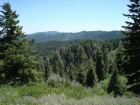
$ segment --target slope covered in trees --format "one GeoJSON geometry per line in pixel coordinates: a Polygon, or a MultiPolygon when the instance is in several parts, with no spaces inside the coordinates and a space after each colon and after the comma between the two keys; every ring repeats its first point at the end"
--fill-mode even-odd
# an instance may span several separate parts
{"type": "Polygon", "coordinates": [[[43,32],[41,33],[37,33],[29,35],[26,36],[27,39],[35,39],[35,42],[45,42],[53,40],[62,41],[70,40],[79,39],[86,39],[101,40],[107,40],[111,39],[122,38],[123,36],[123,34],[119,31],[81,31],[83,32],[71,33],[59,33],[54,35],[53,33],[53,35],[48,33],[43,32]]]}
{"type": "Polygon", "coordinates": [[[50,67],[50,72],[52,72],[57,73],[70,79],[71,80],[75,80],[84,85],[91,86],[91,87],[100,81],[106,79],[109,72],[113,72],[113,68],[116,68],[115,61],[114,61],[110,59],[114,59],[110,56],[108,57],[109,52],[111,51],[114,46],[110,46],[112,45],[109,43],[114,43],[119,40],[109,41],[100,41],[100,42],[92,40],[84,40],[76,44],[69,46],[64,46],[59,49],[53,53],[46,56],[41,57],[42,66],[45,70],[47,64],[49,63],[50,67]],[[94,81],[91,83],[89,82],[94,81]],[[92,79],[94,80],[91,80],[92,79]]]}
{"type": "Polygon", "coordinates": [[[80,40],[76,40],[62,41],[52,41],[37,43],[33,43],[35,50],[37,50],[36,54],[39,54],[41,56],[49,55],[50,54],[64,46],[70,46],[77,43],[81,42],[83,40],[78,39],[80,40]]]}
{"type": "MultiPolygon", "coordinates": [[[[9,3],[3,3],[0,18],[0,85],[4,91],[5,89],[4,84],[12,85],[16,86],[23,85],[25,86],[15,87],[19,89],[17,93],[11,93],[6,97],[10,98],[13,103],[14,98],[27,96],[32,96],[37,98],[41,96],[55,92],[56,93],[64,93],[68,96],[73,97],[77,99],[83,98],[87,96],[93,97],[96,93],[98,95],[119,96],[126,95],[131,97],[135,94],[139,95],[139,58],[139,15],[139,0],[134,0],[136,1],[132,1],[132,5],[128,5],[130,12],[134,15],[124,15],[128,17],[131,17],[134,22],[125,22],[129,25],[124,27],[126,30],[122,32],[127,36],[123,40],[117,39],[113,39],[122,37],[122,33],[118,31],[114,31],[110,32],[102,31],[87,32],[85,31],[77,33],[69,33],[49,32],[44,34],[46,38],[50,38],[52,41],[48,42],[36,43],[32,44],[33,40],[27,40],[25,35],[22,31],[22,27],[18,25],[19,23],[18,16],[14,10],[13,12],[9,3]],[[68,41],[54,41],[55,39],[60,40],[70,40],[68,41]],[[78,40],[71,40],[69,39],[76,39],[78,40]],[[35,46],[35,49],[32,47],[35,46]],[[53,39],[51,39],[52,35],[53,39]]],[[[7,94],[6,92],[0,91],[0,94],[7,94]]],[[[37,42],[42,41],[41,37],[37,42]]],[[[43,41],[47,40],[43,37],[43,41]]],[[[43,33],[36,33],[41,35],[43,33]]],[[[0,100],[0,102],[6,102],[0,100]]]]}
{"type": "MultiPolygon", "coordinates": [[[[65,46],[69,47],[75,44],[77,44],[81,42],[82,41],[84,41],[84,38],[83,40],[78,39],[76,40],[61,41],[53,41],[45,42],[37,43],[33,43],[35,50],[37,51],[36,54],[40,54],[38,55],[43,56],[48,55],[61,48],[65,46]]],[[[120,39],[114,39],[110,40],[108,40],[109,42],[109,47],[110,45],[109,50],[110,51],[116,49],[118,46],[120,39]]]]}

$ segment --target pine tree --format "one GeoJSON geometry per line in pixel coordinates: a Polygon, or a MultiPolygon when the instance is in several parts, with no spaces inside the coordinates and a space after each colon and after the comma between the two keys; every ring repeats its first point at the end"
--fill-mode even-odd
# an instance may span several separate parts
{"type": "Polygon", "coordinates": [[[115,59],[118,70],[119,73],[122,74],[124,73],[124,71],[122,67],[123,61],[124,63],[124,58],[123,53],[122,53],[124,48],[123,48],[121,40],[117,49],[116,58],[115,59]]]}
{"type": "Polygon", "coordinates": [[[71,81],[76,79],[75,67],[73,63],[71,63],[67,66],[66,71],[66,73],[68,77],[71,81]]]}
{"type": "Polygon", "coordinates": [[[103,53],[103,58],[104,64],[104,68],[105,78],[108,72],[109,67],[108,64],[108,56],[107,55],[109,51],[109,49],[107,45],[107,41],[103,41],[102,46],[101,44],[101,49],[103,53]]]}
{"type": "Polygon", "coordinates": [[[46,62],[45,73],[45,81],[47,81],[50,75],[50,63],[48,58],[46,58],[46,62]]]}
{"type": "Polygon", "coordinates": [[[108,93],[114,92],[114,96],[123,95],[124,93],[124,91],[125,93],[127,88],[126,85],[126,78],[125,78],[122,76],[120,76],[117,69],[115,69],[113,73],[109,82],[109,84],[107,89],[108,93]]]}
{"type": "Polygon", "coordinates": [[[115,69],[112,75],[107,89],[108,93],[114,92],[114,94],[115,96],[120,95],[119,88],[119,83],[118,79],[119,77],[117,69],[116,71],[115,69]]]}
{"type": "Polygon", "coordinates": [[[84,85],[86,76],[86,72],[85,74],[86,70],[84,64],[83,64],[79,65],[79,67],[77,69],[77,79],[76,80],[80,83],[84,85]]]}
{"type": "Polygon", "coordinates": [[[95,85],[98,81],[97,75],[96,72],[95,65],[91,59],[90,60],[91,65],[90,63],[89,67],[86,77],[86,81],[85,82],[86,86],[91,87],[95,86],[95,85]]]}
{"type": "Polygon", "coordinates": [[[126,60],[123,65],[123,68],[126,76],[128,80],[128,83],[130,86],[129,90],[133,91],[135,93],[140,94],[140,0],[130,0],[131,2],[131,4],[126,6],[130,7],[129,8],[129,14],[125,14],[123,15],[131,19],[132,19],[131,22],[126,21],[127,26],[123,26],[123,28],[126,30],[122,31],[125,36],[127,36],[123,39],[123,43],[124,49],[125,49],[123,53],[125,54],[125,60],[126,60]]]}
{"type": "Polygon", "coordinates": [[[57,73],[60,74],[61,78],[63,76],[64,70],[64,63],[61,57],[59,52],[57,51],[56,51],[53,56],[52,60],[51,64],[52,63],[53,72],[57,74],[57,73]]]}
{"type": "Polygon", "coordinates": [[[83,63],[86,62],[87,57],[83,47],[79,44],[78,44],[77,48],[75,49],[77,49],[75,62],[76,62],[77,67],[83,63]]]}
{"type": "Polygon", "coordinates": [[[28,41],[25,37],[26,36],[22,31],[22,27],[18,25],[19,21],[17,19],[19,15],[15,13],[17,12],[16,11],[12,11],[11,6],[9,3],[5,3],[1,6],[2,8],[0,18],[0,38],[1,36],[0,43],[0,61],[1,59],[3,63],[2,67],[2,71],[0,73],[1,75],[2,73],[4,82],[12,84],[22,84],[30,82],[34,82],[38,81],[41,75],[40,70],[39,72],[40,66],[39,68],[39,63],[38,59],[34,56],[31,55],[33,52],[32,46],[29,46],[29,43],[32,41],[28,41]]]}
{"type": "Polygon", "coordinates": [[[101,50],[98,50],[97,55],[96,67],[96,71],[98,78],[99,81],[103,80],[104,78],[105,80],[105,72],[104,67],[105,67],[103,59],[103,54],[101,50]]]}

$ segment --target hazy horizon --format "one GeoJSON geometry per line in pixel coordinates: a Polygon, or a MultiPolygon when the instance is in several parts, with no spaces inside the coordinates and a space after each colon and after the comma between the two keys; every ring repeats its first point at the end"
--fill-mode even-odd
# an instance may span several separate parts
{"type": "Polygon", "coordinates": [[[87,0],[89,1],[83,0],[75,0],[77,1],[71,0],[65,0],[67,1],[61,0],[44,0],[36,1],[32,0],[28,1],[24,0],[23,1],[9,0],[0,0],[0,5],[4,5],[4,2],[9,2],[11,5],[12,10],[16,10],[19,15],[20,24],[19,25],[23,26],[23,32],[25,32],[25,34],[30,34],[38,32],[54,31],[63,32],[71,32],[76,33],[74,32],[89,31],[93,31],[100,30],[107,31],[118,30],[122,30],[121,25],[125,25],[125,21],[129,19],[125,17],[124,18],[123,13],[126,14],[128,13],[128,8],[126,5],[130,4],[130,1],[126,0],[119,0],[115,1],[109,0],[105,1],[101,1],[87,0]]]}
{"type": "MultiPolygon", "coordinates": [[[[36,32],[30,33],[30,34],[41,33],[49,32],[53,32],[66,33],[76,33],[86,31],[86,32],[97,31],[107,31],[105,30],[82,30],[84,31],[72,32],[66,32],[54,31],[48,31],[36,32]]],[[[106,32],[117,31],[122,31],[120,30],[111,30],[109,31],[106,32]]],[[[26,34],[26,33],[25,32],[25,34],[26,34]]],[[[28,35],[29,35],[29,34],[28,34],[28,35]]]]}

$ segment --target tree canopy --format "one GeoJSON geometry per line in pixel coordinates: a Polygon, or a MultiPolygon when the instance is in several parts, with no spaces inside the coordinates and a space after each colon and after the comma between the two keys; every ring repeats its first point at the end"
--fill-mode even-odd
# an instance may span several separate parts
{"type": "Polygon", "coordinates": [[[127,26],[123,26],[124,29],[126,29],[122,32],[124,33],[126,37],[123,40],[123,46],[125,50],[123,52],[125,57],[124,60],[125,60],[123,66],[124,71],[126,76],[128,80],[128,84],[130,85],[129,88],[129,90],[133,91],[135,93],[140,94],[140,0],[129,0],[131,1],[131,5],[127,5],[129,9],[129,14],[125,14],[123,15],[131,19],[131,21],[130,22],[126,21],[127,26]]]}
{"type": "Polygon", "coordinates": [[[11,6],[9,3],[5,3],[0,7],[2,8],[0,18],[0,60],[2,63],[0,72],[1,82],[5,83],[14,84],[22,84],[27,83],[31,81],[38,81],[39,75],[42,73],[39,73],[39,63],[38,59],[34,56],[32,56],[33,52],[34,52],[32,46],[28,45],[33,41],[28,41],[25,37],[26,35],[22,31],[22,27],[18,25],[19,23],[18,16],[20,15],[16,14],[16,11],[11,10],[11,6]]]}

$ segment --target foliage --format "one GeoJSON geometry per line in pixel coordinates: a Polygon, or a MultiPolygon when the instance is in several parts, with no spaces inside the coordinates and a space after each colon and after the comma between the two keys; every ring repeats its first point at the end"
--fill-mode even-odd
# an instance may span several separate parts
{"type": "MultiPolygon", "coordinates": [[[[19,23],[18,16],[14,10],[13,12],[9,3],[5,3],[1,6],[2,8],[0,18],[0,83],[8,83],[8,85],[1,85],[0,90],[0,103],[5,104],[45,104],[101,104],[139,104],[139,98],[132,99],[124,97],[118,97],[125,95],[132,98],[135,94],[132,92],[139,94],[140,90],[139,79],[139,73],[140,68],[139,61],[139,47],[140,43],[139,38],[139,17],[140,10],[139,12],[140,0],[136,0],[132,1],[132,5],[128,5],[132,14],[126,16],[131,18],[134,22],[125,22],[129,25],[123,27],[127,30],[122,32],[126,35],[122,42],[118,39],[112,40],[113,37],[122,37],[122,33],[118,31],[113,31],[109,32],[101,31],[88,32],[84,31],[77,33],[68,33],[50,32],[53,36],[54,39],[63,40],[67,40],[72,39],[79,38],[80,40],[62,41],[51,41],[47,43],[38,43],[32,44],[33,40],[28,41],[26,35],[22,31],[22,27],[18,25],[19,23]],[[82,40],[84,38],[91,39],[95,38],[99,41],[91,40],[82,40]],[[33,45],[35,45],[38,52],[33,51],[33,45]],[[124,74],[128,78],[126,78],[118,73],[124,74]],[[131,91],[126,91],[128,86],[131,91]],[[112,39],[111,40],[102,40],[100,39],[112,39]],[[129,86],[126,85],[128,79],[129,86]],[[39,55],[39,59],[35,55],[39,55]],[[15,87],[8,86],[9,84],[15,87]],[[121,99],[124,98],[127,102],[121,99]],[[23,86],[17,86],[20,84],[23,86]],[[58,37],[61,35],[63,37],[58,37]],[[45,82],[42,81],[43,78],[45,82]],[[106,91],[109,93],[107,95],[106,91]],[[116,98],[111,97],[115,96],[116,98]]],[[[45,35],[48,42],[48,37],[52,38],[52,35],[45,35]]],[[[38,41],[42,41],[41,37],[38,41]]],[[[36,33],[41,35],[43,33],[36,33]]],[[[31,38],[33,36],[27,36],[31,38]]]]}
{"type": "Polygon", "coordinates": [[[99,40],[106,40],[115,39],[119,39],[123,37],[123,34],[119,31],[81,31],[83,32],[69,33],[64,33],[64,32],[53,35],[49,34],[50,33],[46,34],[44,33],[46,32],[38,33],[30,34],[26,36],[28,40],[29,39],[35,39],[35,42],[39,43],[42,42],[55,41],[53,40],[60,41],[65,41],[79,39],[91,39],[96,40],[94,39],[99,40]]]}
{"type": "Polygon", "coordinates": [[[124,49],[122,45],[122,42],[120,42],[118,47],[116,51],[116,56],[115,60],[117,65],[118,71],[120,74],[124,74],[124,71],[122,66],[124,61],[124,57],[123,52],[124,49]]]}
{"type": "Polygon", "coordinates": [[[42,69],[45,71],[45,75],[48,79],[49,77],[48,73],[47,75],[47,70],[49,70],[49,72],[53,72],[62,76],[63,78],[63,76],[69,80],[75,80],[82,84],[83,85],[91,86],[91,87],[97,83],[98,83],[98,79],[100,81],[105,79],[106,78],[107,78],[108,73],[112,73],[113,68],[116,68],[115,60],[113,59],[116,59],[111,56],[113,55],[109,55],[109,49],[113,52],[111,47],[112,44],[120,40],[108,41],[102,41],[98,42],[93,40],[84,40],[80,42],[79,43],[68,46],[65,45],[58,50],[53,52],[53,53],[44,57],[42,56],[40,57],[41,65],[42,69]],[[89,83],[87,82],[89,82],[92,77],[92,85],[89,83]],[[87,72],[92,72],[92,69],[94,73],[90,73],[93,74],[95,75],[88,75],[91,74],[87,72]],[[49,64],[49,69],[48,66],[48,62],[49,64]],[[94,67],[94,71],[93,69],[94,67]]]}
{"type": "Polygon", "coordinates": [[[103,57],[104,65],[104,71],[105,75],[104,77],[105,79],[108,72],[109,67],[108,58],[109,46],[109,42],[107,41],[103,41],[102,46],[101,44],[101,49],[103,53],[103,57]]]}
{"type": "Polygon", "coordinates": [[[50,75],[50,63],[48,59],[47,59],[46,63],[45,72],[45,81],[47,81],[50,75]]]}
{"type": "Polygon", "coordinates": [[[55,52],[51,59],[52,68],[54,73],[58,73],[61,77],[63,77],[64,67],[64,63],[61,57],[59,52],[55,52]]]}
{"type": "Polygon", "coordinates": [[[118,96],[118,95],[122,96],[124,93],[124,91],[125,93],[127,88],[126,85],[127,80],[121,76],[119,76],[118,70],[114,70],[113,74],[112,75],[107,89],[108,93],[109,93],[113,92],[114,94],[114,96],[118,96]]]}
{"type": "Polygon", "coordinates": [[[58,41],[54,40],[46,42],[34,43],[32,44],[36,47],[34,47],[36,51],[37,50],[36,54],[41,55],[39,56],[44,56],[49,55],[55,51],[63,47],[64,46],[70,46],[74,44],[76,44],[82,41],[83,40],[80,40],[76,39],[78,40],[74,40],[62,41],[58,41]]]}
{"type": "Polygon", "coordinates": [[[30,81],[35,82],[39,81],[39,78],[41,78],[41,74],[39,66],[39,62],[37,58],[37,57],[30,55],[33,53],[32,46],[29,46],[29,42],[30,43],[33,41],[29,41],[25,38],[25,34],[22,31],[22,27],[18,25],[19,21],[17,19],[19,15],[15,13],[17,12],[16,11],[12,11],[11,6],[9,3],[5,3],[1,6],[2,8],[0,18],[0,38],[1,36],[0,43],[0,58],[1,62],[3,62],[1,66],[2,70],[0,70],[1,79],[1,82],[11,84],[22,84],[30,82],[30,81]]]}
{"type": "Polygon", "coordinates": [[[91,63],[90,67],[89,67],[89,70],[88,69],[87,76],[86,76],[86,81],[85,81],[85,84],[86,86],[91,87],[95,86],[95,85],[98,82],[97,74],[96,73],[95,67],[94,67],[95,65],[93,63],[91,63]],[[94,66],[93,65],[94,65],[94,66]]]}
{"type": "Polygon", "coordinates": [[[53,87],[59,87],[62,83],[66,82],[64,80],[64,78],[63,78],[58,74],[51,73],[47,81],[46,82],[48,86],[53,87]]]}
{"type": "MultiPolygon", "coordinates": [[[[15,87],[4,85],[0,87],[0,101],[1,105],[17,104],[24,105],[38,105],[42,104],[53,105],[59,104],[57,105],[81,105],[90,104],[95,105],[99,104],[100,105],[104,104],[109,105],[131,105],[139,105],[140,101],[139,100],[140,98],[138,97],[134,97],[134,96],[129,98],[127,97],[116,97],[116,98],[105,95],[103,97],[102,95],[97,93],[97,90],[98,89],[91,90],[87,90],[82,86],[80,85],[72,87],[62,87],[62,84],[60,87],[56,88],[52,88],[48,87],[45,83],[41,83],[37,84],[32,84],[25,86],[15,87]],[[96,93],[99,95],[94,94],[96,93]]],[[[100,93],[100,90],[99,91],[100,93]]]]}
{"type": "Polygon", "coordinates": [[[100,81],[104,79],[105,79],[105,72],[104,68],[105,70],[105,65],[103,59],[103,52],[100,50],[98,50],[97,55],[96,69],[96,71],[99,81],[100,81]]]}
{"type": "Polygon", "coordinates": [[[126,36],[123,40],[123,46],[125,50],[123,52],[125,56],[124,60],[125,60],[122,67],[123,67],[125,73],[125,77],[126,76],[128,80],[129,90],[138,94],[140,94],[140,62],[139,64],[140,60],[140,53],[139,55],[140,47],[140,0],[130,0],[131,2],[131,4],[129,5],[127,5],[129,9],[129,14],[125,14],[123,15],[131,19],[131,21],[130,22],[126,21],[127,26],[123,26],[123,28],[126,30],[122,31],[125,36],[126,36]]]}

